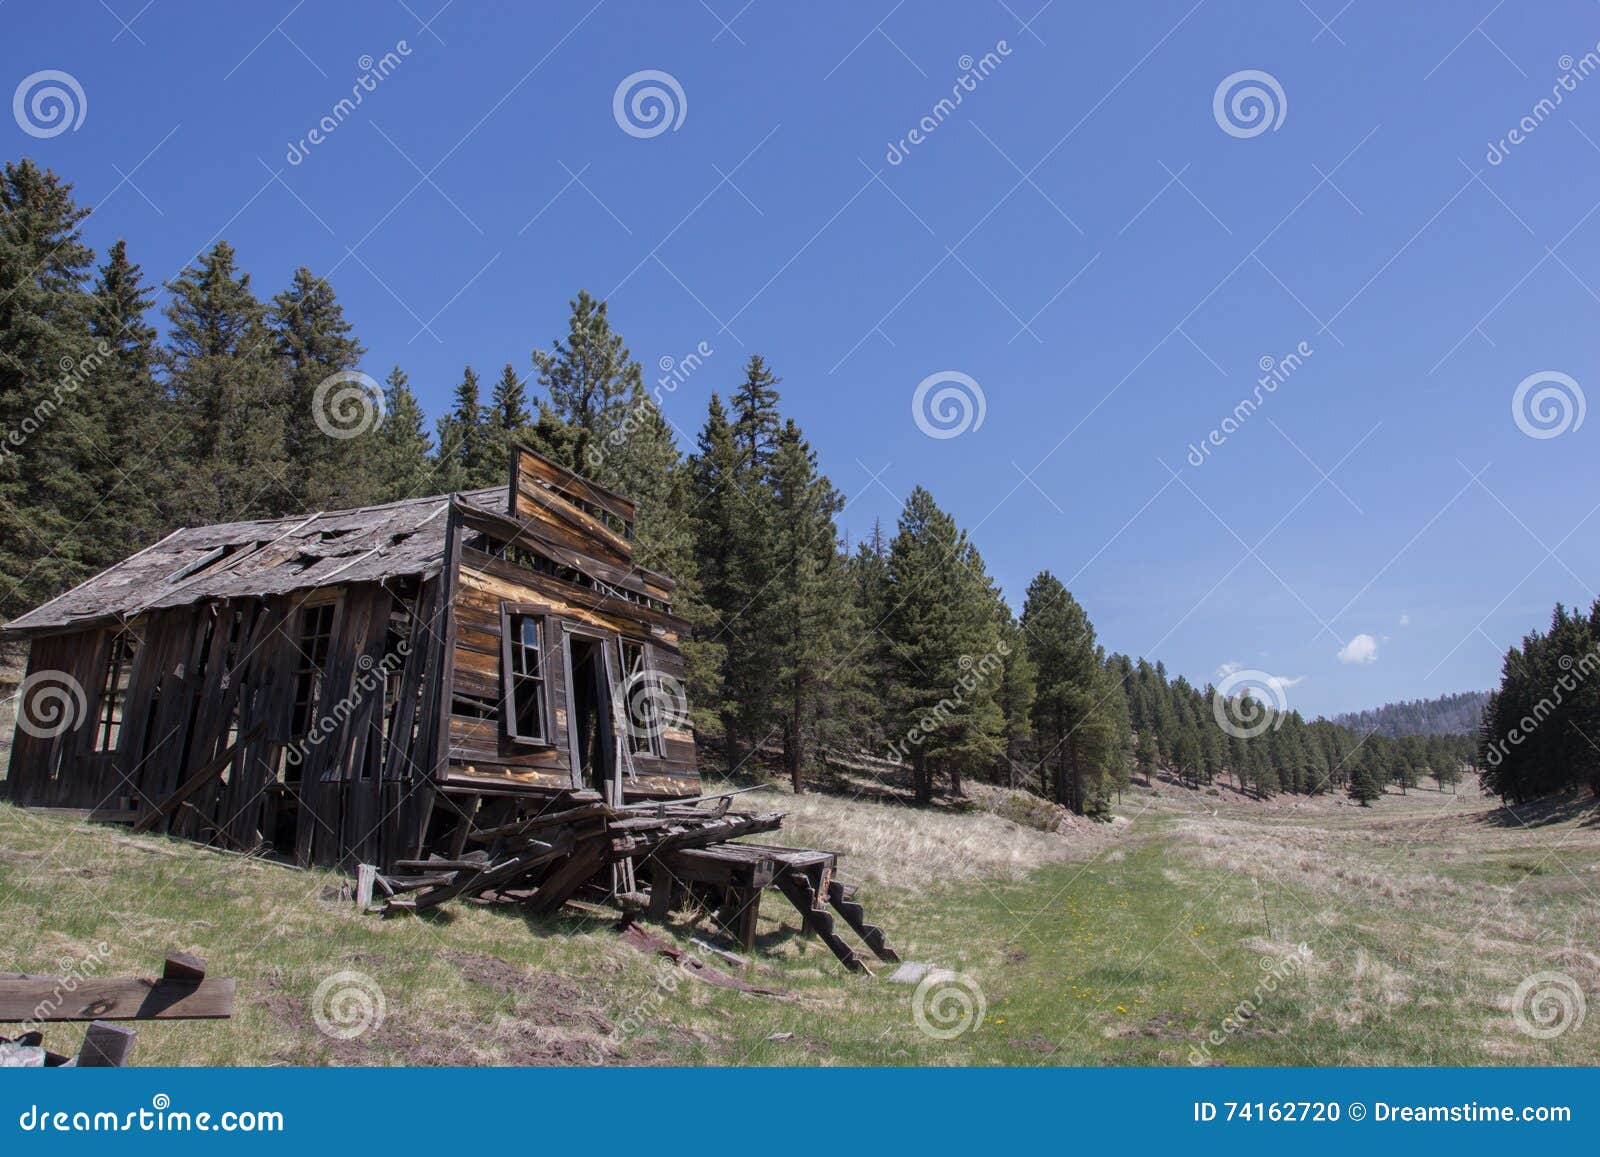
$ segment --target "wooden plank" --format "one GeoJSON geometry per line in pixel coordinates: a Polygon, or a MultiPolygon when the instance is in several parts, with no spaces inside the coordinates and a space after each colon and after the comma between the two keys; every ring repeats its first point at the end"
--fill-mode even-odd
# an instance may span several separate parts
{"type": "Polygon", "coordinates": [[[229,746],[198,770],[168,796],[133,824],[131,831],[136,834],[149,831],[165,816],[172,812],[199,788],[217,776],[231,764],[239,746],[254,739],[264,729],[264,724],[258,724],[256,730],[249,736],[229,746]]]}
{"type": "Polygon", "coordinates": [[[74,1021],[148,1019],[202,1019],[231,1017],[237,983],[231,979],[208,979],[197,982],[160,979],[105,980],[92,978],[72,981],[72,991],[67,991],[68,980],[50,977],[0,979],[0,1021],[74,1021]]]}

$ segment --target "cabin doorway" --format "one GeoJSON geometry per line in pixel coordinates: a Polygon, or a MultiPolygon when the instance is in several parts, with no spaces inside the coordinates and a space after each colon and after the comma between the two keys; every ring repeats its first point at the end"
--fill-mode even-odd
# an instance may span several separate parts
{"type": "Polygon", "coordinates": [[[609,801],[620,802],[620,784],[617,779],[616,750],[611,684],[610,640],[607,636],[570,631],[566,633],[568,669],[570,680],[570,739],[574,786],[595,790],[609,801]]]}

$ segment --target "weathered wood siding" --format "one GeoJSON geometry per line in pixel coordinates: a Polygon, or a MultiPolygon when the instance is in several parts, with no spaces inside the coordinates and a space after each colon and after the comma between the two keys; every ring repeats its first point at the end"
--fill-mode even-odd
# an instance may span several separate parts
{"type": "MultiPolygon", "coordinates": [[[[468,546],[461,551],[454,591],[453,688],[465,695],[491,699],[501,704],[501,718],[478,719],[453,711],[449,715],[448,781],[458,783],[494,783],[557,790],[590,785],[574,782],[569,751],[570,706],[568,702],[564,626],[587,627],[647,646],[652,668],[683,683],[684,674],[675,619],[648,608],[516,567],[468,546]],[[502,609],[507,604],[536,607],[546,616],[543,641],[553,743],[536,747],[509,738],[504,719],[501,634],[502,609]]],[[[638,779],[623,783],[628,796],[689,796],[699,791],[692,733],[685,728],[671,728],[664,735],[663,758],[634,756],[638,779]]]]}

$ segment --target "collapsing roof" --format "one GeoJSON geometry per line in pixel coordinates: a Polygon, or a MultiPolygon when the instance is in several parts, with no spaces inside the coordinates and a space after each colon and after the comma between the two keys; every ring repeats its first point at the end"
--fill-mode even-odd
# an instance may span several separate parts
{"type": "MultiPolygon", "coordinates": [[[[437,495],[366,508],[181,529],[5,626],[8,632],[37,632],[87,625],[103,620],[128,620],[149,610],[185,605],[212,598],[272,595],[334,583],[374,582],[404,576],[432,576],[442,568],[451,495],[437,495]]],[[[453,496],[483,512],[502,513],[507,503],[507,487],[494,487],[453,496]]]]}

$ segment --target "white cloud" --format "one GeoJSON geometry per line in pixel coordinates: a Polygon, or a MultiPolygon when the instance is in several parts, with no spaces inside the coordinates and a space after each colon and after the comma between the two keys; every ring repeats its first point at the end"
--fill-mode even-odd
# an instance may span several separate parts
{"type": "Polygon", "coordinates": [[[1370,634],[1362,633],[1351,638],[1337,654],[1338,661],[1346,664],[1369,665],[1375,662],[1378,656],[1379,641],[1370,634]]]}
{"type": "MultiPolygon", "coordinates": [[[[1251,667],[1248,671],[1250,678],[1244,681],[1248,684],[1270,688],[1281,698],[1286,690],[1304,681],[1305,676],[1289,677],[1274,675],[1251,667]]],[[[1246,670],[1243,663],[1230,661],[1222,664],[1217,668],[1215,678],[1219,683],[1234,674],[1246,670]]]]}
{"type": "Polygon", "coordinates": [[[1408,613],[1402,613],[1398,619],[1399,626],[1404,627],[1410,625],[1411,619],[1408,613]]]}

